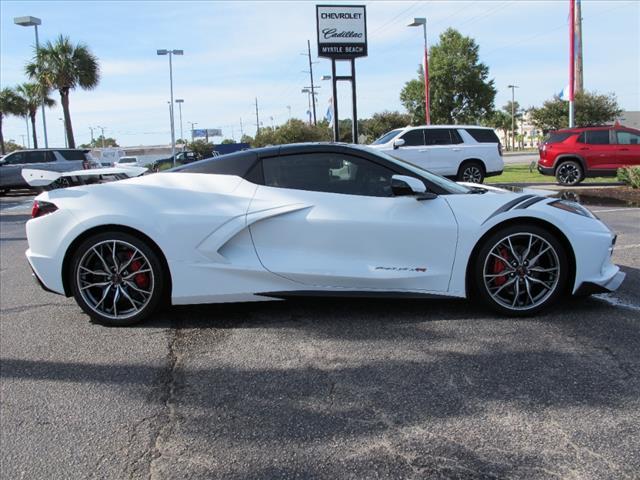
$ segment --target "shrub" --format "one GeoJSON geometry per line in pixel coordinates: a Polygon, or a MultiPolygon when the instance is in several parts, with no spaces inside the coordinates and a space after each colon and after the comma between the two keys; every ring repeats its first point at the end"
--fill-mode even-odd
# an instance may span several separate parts
{"type": "Polygon", "coordinates": [[[617,170],[617,179],[621,181],[635,189],[640,188],[640,166],[629,166],[617,170]]]}

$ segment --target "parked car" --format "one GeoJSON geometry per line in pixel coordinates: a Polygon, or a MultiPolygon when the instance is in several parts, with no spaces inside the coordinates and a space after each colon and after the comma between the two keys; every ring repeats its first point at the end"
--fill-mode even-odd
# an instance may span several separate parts
{"type": "Polygon", "coordinates": [[[0,159],[0,189],[3,193],[9,189],[29,188],[29,186],[21,175],[22,169],[26,168],[61,172],[93,168],[99,166],[95,159],[90,155],[90,151],[85,149],[32,149],[30,150],[19,150],[11,153],[0,159]]]}
{"type": "Polygon", "coordinates": [[[225,155],[182,166],[170,172],[102,184],[48,191],[36,197],[26,230],[29,247],[25,255],[42,286],[52,292],[74,297],[81,308],[97,321],[111,325],[127,325],[147,318],[163,301],[179,304],[278,300],[298,296],[441,296],[478,298],[497,311],[509,315],[533,315],[565,295],[612,291],[618,288],[626,276],[611,260],[617,235],[582,205],[559,199],[480,186],[467,187],[380,152],[365,147],[316,143],[267,147],[225,155]]]}
{"type": "Polygon", "coordinates": [[[122,156],[124,157],[120,157],[117,161],[113,162],[113,166],[116,167],[137,166],[138,166],[139,162],[138,157],[136,156],[122,156]]]}
{"type": "Polygon", "coordinates": [[[564,129],[551,132],[545,140],[539,147],[538,171],[544,175],[554,175],[560,185],[577,185],[587,177],[598,176],[615,176],[617,169],[625,166],[640,165],[640,130],[633,129],[616,124],[612,126],[604,126],[564,129]]]}
{"type": "MultiPolygon", "coordinates": [[[[182,165],[194,162],[202,158],[195,152],[189,151],[182,152],[176,153],[175,158],[175,165],[182,165]]],[[[159,171],[164,166],[168,166],[172,167],[174,164],[174,157],[169,157],[167,158],[157,160],[152,163],[151,170],[159,171]]]]}
{"type": "Polygon", "coordinates": [[[487,177],[501,174],[504,167],[501,144],[494,130],[486,127],[472,126],[459,126],[433,125],[431,126],[407,127],[390,131],[372,143],[370,147],[384,152],[440,175],[467,182],[480,183],[487,177]]]}

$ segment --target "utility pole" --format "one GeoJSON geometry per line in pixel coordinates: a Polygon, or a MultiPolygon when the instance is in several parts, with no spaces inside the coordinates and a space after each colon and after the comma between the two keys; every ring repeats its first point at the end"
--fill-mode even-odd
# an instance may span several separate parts
{"type": "Polygon", "coordinates": [[[508,85],[508,88],[511,88],[512,92],[511,117],[512,115],[512,129],[511,127],[512,133],[512,151],[516,150],[515,149],[515,88],[519,88],[519,86],[515,85],[508,85]]]}
{"type": "MultiPolygon", "coordinates": [[[[26,148],[25,137],[24,133],[19,136],[22,138],[22,146],[26,148]]],[[[28,138],[28,135],[27,136],[28,138]]]]}
{"type": "Polygon", "coordinates": [[[288,105],[286,107],[288,111],[288,119],[291,120],[291,107],[292,106],[288,105]]]}
{"type": "Polygon", "coordinates": [[[570,20],[570,27],[569,31],[570,39],[569,44],[570,48],[569,71],[569,128],[573,128],[575,125],[575,105],[574,101],[575,89],[575,0],[569,0],[570,6],[569,4],[570,12],[569,16],[570,20]]]}
{"type": "Polygon", "coordinates": [[[191,140],[193,143],[194,139],[194,126],[197,125],[197,122],[186,122],[189,123],[191,126],[191,140]]]}
{"type": "Polygon", "coordinates": [[[91,133],[91,145],[93,148],[94,144],[94,127],[88,127],[91,133]]]}
{"type": "Polygon", "coordinates": [[[255,104],[256,122],[256,137],[259,133],[260,124],[259,119],[258,100],[256,96],[255,100],[255,104]]]}
{"type": "Polygon", "coordinates": [[[242,137],[244,136],[243,126],[243,122],[241,116],[240,119],[240,125],[241,139],[242,141],[242,137]]]}
{"type": "Polygon", "coordinates": [[[310,83],[310,90],[312,103],[313,123],[315,125],[317,125],[316,111],[315,88],[313,77],[313,69],[312,65],[313,65],[310,46],[310,42],[308,39],[308,53],[307,53],[309,65],[310,83]]]}
{"type": "Polygon", "coordinates": [[[584,88],[583,81],[583,53],[582,30],[581,4],[580,0],[576,0],[575,7],[575,51],[575,80],[574,93],[582,93],[584,88]]]}
{"type": "Polygon", "coordinates": [[[102,145],[102,148],[105,148],[105,139],[104,132],[105,128],[100,126],[95,127],[101,130],[102,139],[101,141],[102,145]]]}

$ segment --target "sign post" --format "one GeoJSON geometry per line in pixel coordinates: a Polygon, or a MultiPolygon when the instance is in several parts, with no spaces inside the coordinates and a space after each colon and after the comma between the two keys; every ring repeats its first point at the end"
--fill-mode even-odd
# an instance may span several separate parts
{"type": "Polygon", "coordinates": [[[366,7],[362,5],[316,5],[318,52],[319,57],[330,58],[332,63],[333,120],[333,141],[339,141],[338,106],[337,95],[337,81],[350,81],[352,86],[352,129],[353,143],[358,143],[358,132],[355,58],[364,57],[368,55],[366,20],[366,7]],[[337,76],[336,61],[350,61],[351,67],[351,75],[343,76],[337,76]]]}

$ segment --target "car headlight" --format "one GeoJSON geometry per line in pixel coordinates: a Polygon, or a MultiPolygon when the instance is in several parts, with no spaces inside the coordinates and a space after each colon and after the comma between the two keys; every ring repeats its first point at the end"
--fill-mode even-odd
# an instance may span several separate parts
{"type": "Polygon", "coordinates": [[[585,217],[592,218],[596,219],[597,217],[589,210],[583,206],[578,203],[566,200],[561,199],[550,202],[548,205],[572,213],[580,215],[585,217]]]}

